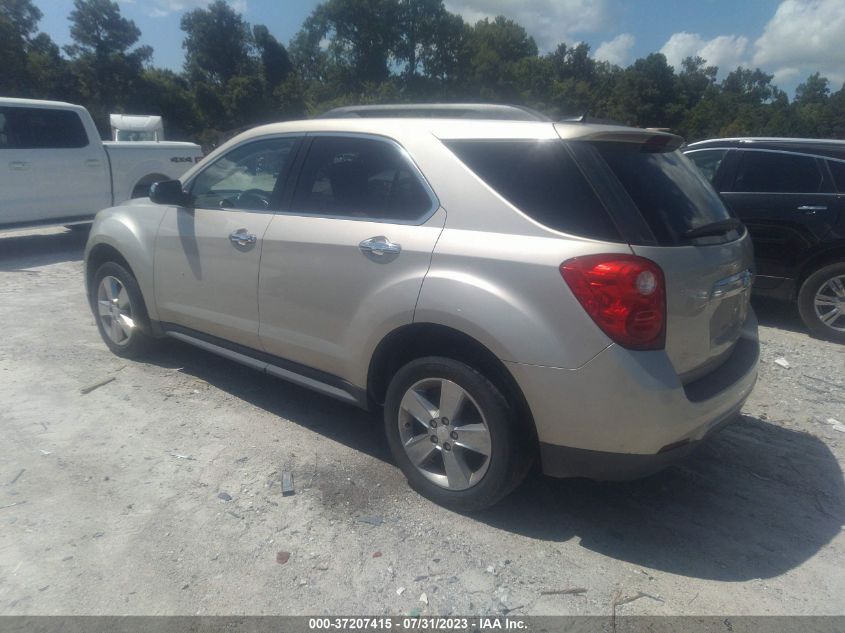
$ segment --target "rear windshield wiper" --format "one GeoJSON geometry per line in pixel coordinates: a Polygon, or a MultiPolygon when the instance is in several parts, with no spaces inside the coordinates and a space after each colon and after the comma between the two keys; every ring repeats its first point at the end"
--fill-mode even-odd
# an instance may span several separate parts
{"type": "Polygon", "coordinates": [[[727,219],[700,226],[686,231],[681,236],[686,239],[691,239],[700,237],[722,235],[736,229],[738,229],[742,226],[742,222],[736,218],[727,218],[727,219]]]}

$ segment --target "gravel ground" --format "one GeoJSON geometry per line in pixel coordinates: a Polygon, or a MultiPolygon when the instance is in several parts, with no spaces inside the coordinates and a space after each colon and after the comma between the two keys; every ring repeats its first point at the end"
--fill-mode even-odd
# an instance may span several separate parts
{"type": "Polygon", "coordinates": [[[845,492],[841,467],[845,454],[845,347],[808,338],[790,308],[759,304],[762,345],[760,380],[741,418],[686,461],[646,480],[621,484],[552,480],[536,474],[497,508],[470,517],[447,511],[414,494],[390,459],[378,420],[357,410],[175,342],[145,362],[127,362],[110,354],[99,338],[83,296],[81,256],[85,237],[62,229],[3,234],[0,247],[0,614],[410,614],[609,614],[615,603],[643,594],[615,610],[620,614],[844,614],[845,492]],[[283,497],[278,480],[283,470],[294,472],[296,495],[283,497]],[[84,395],[79,390],[109,378],[110,382],[84,395]],[[774,363],[785,357],[789,369],[774,363]]]}

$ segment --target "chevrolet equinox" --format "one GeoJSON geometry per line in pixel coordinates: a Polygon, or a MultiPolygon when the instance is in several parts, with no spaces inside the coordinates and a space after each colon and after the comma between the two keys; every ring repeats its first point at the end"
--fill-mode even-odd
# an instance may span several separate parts
{"type": "Polygon", "coordinates": [[[99,212],[86,247],[86,279],[90,303],[104,342],[118,356],[137,357],[157,338],[174,338],[360,407],[382,412],[392,454],[413,488],[436,502],[462,510],[480,509],[498,501],[520,482],[535,459],[549,476],[621,479],[645,475],[678,458],[737,414],[755,383],[758,355],[757,323],[749,302],[753,252],[747,232],[679,148],[680,137],[656,131],[578,122],[370,118],[321,119],[259,126],[232,139],[176,181],[157,182],[149,197],[99,212]]]}

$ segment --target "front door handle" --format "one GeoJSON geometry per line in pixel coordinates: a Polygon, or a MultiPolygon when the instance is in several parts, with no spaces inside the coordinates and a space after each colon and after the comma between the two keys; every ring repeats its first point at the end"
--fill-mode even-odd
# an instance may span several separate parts
{"type": "Polygon", "coordinates": [[[89,159],[85,161],[85,163],[86,167],[91,168],[97,168],[101,166],[101,164],[100,160],[96,159],[89,159]]]}
{"type": "Polygon", "coordinates": [[[813,214],[819,211],[825,211],[829,208],[825,205],[802,205],[796,208],[798,210],[809,214],[813,214]]]}
{"type": "Polygon", "coordinates": [[[401,245],[390,241],[386,236],[376,236],[364,240],[359,243],[359,248],[362,252],[380,257],[389,254],[399,254],[401,251],[401,245]]]}
{"type": "Polygon", "coordinates": [[[12,161],[8,163],[11,170],[20,171],[28,170],[30,166],[30,162],[20,161],[12,161]]]}
{"type": "Polygon", "coordinates": [[[254,234],[248,233],[246,229],[238,229],[229,235],[230,242],[237,246],[243,247],[257,243],[257,238],[254,234]]]}

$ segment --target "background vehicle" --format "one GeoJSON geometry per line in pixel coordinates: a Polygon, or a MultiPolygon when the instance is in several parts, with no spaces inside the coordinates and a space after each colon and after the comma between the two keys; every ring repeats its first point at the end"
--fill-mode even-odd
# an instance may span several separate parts
{"type": "Polygon", "coordinates": [[[144,141],[160,142],[165,140],[162,116],[140,115],[110,114],[110,124],[112,131],[112,140],[117,141],[135,142],[144,141]]]}
{"type": "Polygon", "coordinates": [[[747,226],[755,246],[756,273],[754,287],[755,293],[787,301],[796,301],[803,321],[814,335],[845,343],[845,141],[775,138],[735,138],[712,140],[690,144],[684,151],[710,180],[734,212],[747,226]]]}
{"type": "Polygon", "coordinates": [[[98,210],[131,198],[146,196],[153,182],[177,177],[202,158],[202,152],[197,144],[176,142],[102,142],[90,114],[81,106],[58,102],[0,98],[0,229],[47,224],[72,224],[91,221],[98,210]]]}
{"type": "Polygon", "coordinates": [[[104,341],[118,356],[138,355],[157,336],[172,337],[361,407],[383,410],[385,429],[394,457],[415,489],[445,505],[475,510],[494,503],[519,483],[534,457],[550,475],[619,479],[650,473],[689,451],[703,438],[736,415],[755,382],[758,351],[755,314],[749,309],[751,242],[698,171],[677,149],[682,139],[668,134],[622,127],[573,123],[366,118],[301,121],[258,127],[231,140],[179,180],[156,183],[149,198],[99,212],[85,252],[89,299],[104,341]]]}

